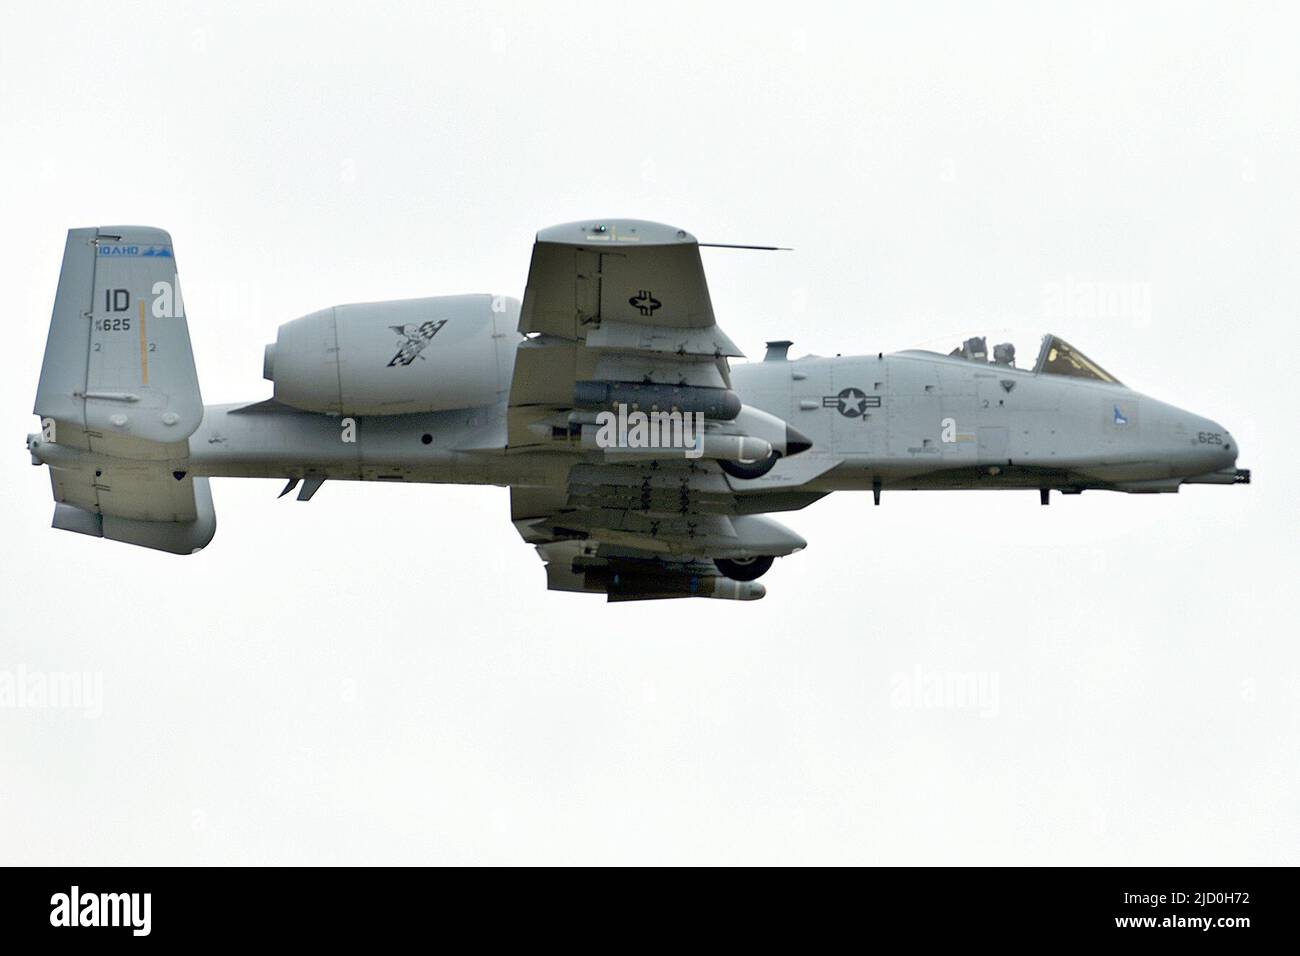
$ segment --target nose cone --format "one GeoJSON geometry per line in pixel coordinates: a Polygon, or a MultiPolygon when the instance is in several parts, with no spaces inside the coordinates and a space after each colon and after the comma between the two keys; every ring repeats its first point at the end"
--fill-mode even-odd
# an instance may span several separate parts
{"type": "Polygon", "coordinates": [[[787,456],[796,455],[811,448],[813,444],[812,440],[792,426],[787,423],[785,434],[785,447],[787,456]]]}
{"type": "Polygon", "coordinates": [[[1227,467],[1235,464],[1237,453],[1236,442],[1226,428],[1213,421],[1206,419],[1201,419],[1202,428],[1197,429],[1196,436],[1198,445],[1203,445],[1214,457],[1218,467],[1227,467]]]}
{"type": "Polygon", "coordinates": [[[1225,457],[1225,466],[1231,465],[1235,465],[1239,452],[1236,441],[1225,429],[1223,432],[1224,440],[1224,444],[1222,448],[1222,452],[1225,457]]]}
{"type": "Polygon", "coordinates": [[[1238,452],[1237,443],[1228,430],[1215,421],[1183,411],[1178,429],[1182,451],[1177,456],[1176,466],[1181,473],[1188,476],[1234,467],[1238,452]]]}

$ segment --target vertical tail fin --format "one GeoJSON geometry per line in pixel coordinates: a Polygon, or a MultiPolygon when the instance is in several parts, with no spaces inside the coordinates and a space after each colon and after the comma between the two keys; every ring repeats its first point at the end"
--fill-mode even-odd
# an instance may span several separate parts
{"type": "Polygon", "coordinates": [[[83,429],[91,435],[91,449],[111,452],[115,437],[164,444],[184,442],[201,424],[203,410],[170,235],[163,230],[145,227],[102,227],[69,231],[34,411],[38,416],[83,429]],[[94,449],[97,439],[107,447],[94,449]]]}
{"type": "Polygon", "coordinates": [[[34,409],[41,418],[41,434],[28,437],[34,463],[49,464],[56,503],[55,527],[186,554],[205,546],[215,530],[215,517],[205,479],[188,475],[188,440],[202,422],[203,410],[171,239],[167,232],[151,227],[127,226],[69,230],[34,409]]]}

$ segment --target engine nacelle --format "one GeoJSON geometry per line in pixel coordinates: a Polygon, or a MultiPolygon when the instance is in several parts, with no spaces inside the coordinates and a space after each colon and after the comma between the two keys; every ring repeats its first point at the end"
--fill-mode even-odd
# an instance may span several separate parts
{"type": "Polygon", "coordinates": [[[509,388],[520,306],[516,299],[487,295],[462,295],[334,306],[280,325],[276,342],[265,349],[263,376],[274,383],[274,399],[301,410],[344,415],[382,415],[431,412],[488,405],[509,388]]]}

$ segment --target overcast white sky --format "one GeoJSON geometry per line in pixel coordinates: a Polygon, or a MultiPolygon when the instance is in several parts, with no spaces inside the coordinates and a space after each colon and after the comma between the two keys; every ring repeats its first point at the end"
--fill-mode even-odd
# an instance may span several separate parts
{"type": "Polygon", "coordinates": [[[0,282],[7,295],[0,365],[0,561],[0,674],[89,672],[102,682],[102,711],[0,706],[0,862],[49,864],[443,862],[1300,863],[1300,657],[1295,636],[1297,265],[1300,260],[1300,22],[1287,4],[949,5],[605,3],[403,7],[365,4],[26,4],[0,31],[0,282]],[[166,227],[175,241],[203,393],[208,403],[267,397],[261,353],[280,322],[334,303],[473,291],[522,293],[533,233],[552,223],[612,215],[664,220],[712,241],[793,245],[794,253],[704,252],[719,324],[756,359],[768,337],[795,339],[793,354],[878,352],[1010,327],[1052,328],[1138,390],[1215,418],[1234,432],[1257,483],[1148,497],[1090,493],[1041,508],[1033,492],[866,495],[839,494],[786,519],[811,545],[776,564],[761,603],[683,601],[606,606],[599,597],[547,593],[541,563],[510,526],[505,489],[327,484],[309,505],[276,498],[277,482],[215,480],[218,536],[201,555],[182,559],[52,530],[49,480],[23,449],[67,227],[130,222],[166,227]],[[954,675],[978,682],[980,699],[936,704],[912,690],[954,675]],[[1110,289],[1115,307],[1062,306],[1062,290],[1110,289]]]}

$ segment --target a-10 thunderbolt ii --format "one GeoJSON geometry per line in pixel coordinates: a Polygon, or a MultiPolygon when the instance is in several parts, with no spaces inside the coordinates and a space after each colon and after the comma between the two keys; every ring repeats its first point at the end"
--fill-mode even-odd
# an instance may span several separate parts
{"type": "Polygon", "coordinates": [[[971,338],[949,355],[926,351],[788,359],[788,342],[769,343],[765,361],[730,365],[742,352],[716,324],[696,238],[681,229],[635,220],[595,220],[552,227],[537,234],[523,298],[467,295],[336,306],[287,322],[264,352],[264,375],[274,386],[270,400],[203,406],[170,235],[153,227],[99,227],[69,231],[34,410],[42,429],[27,440],[33,463],[49,465],[55,501],[54,527],[179,554],[197,552],[216,530],[209,477],[281,478],[306,502],[326,480],[491,484],[510,487],[511,518],[524,540],[539,550],[551,589],[605,594],[614,601],[692,596],[752,600],[766,593],[757,580],[777,558],[804,549],[804,539],[768,515],[798,510],[832,492],[922,489],[998,489],[1075,494],[1091,488],[1133,493],[1174,492],[1184,483],[1247,483],[1250,473],[1236,469],[1237,442],[1223,425],[1132,391],[1063,339],[1045,336],[1033,365],[1017,364],[1012,346],[971,338]]]}

